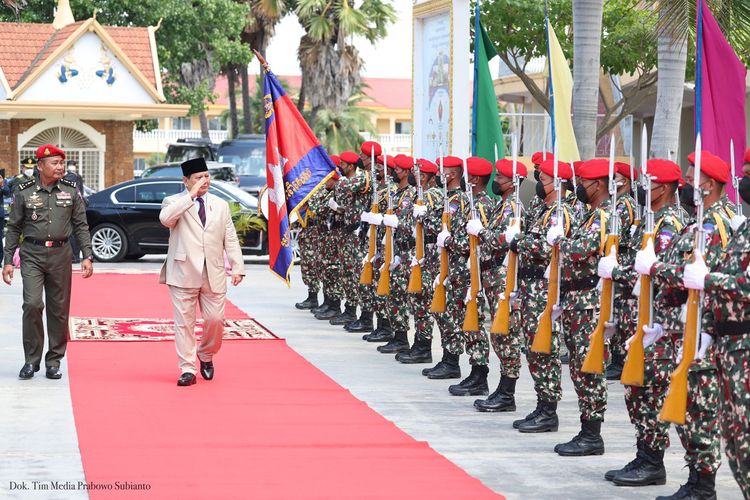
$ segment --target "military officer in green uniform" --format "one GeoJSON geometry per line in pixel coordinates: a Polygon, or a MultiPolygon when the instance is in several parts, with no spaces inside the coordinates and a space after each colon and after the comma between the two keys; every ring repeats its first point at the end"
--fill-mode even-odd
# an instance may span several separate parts
{"type": "Polygon", "coordinates": [[[19,374],[20,379],[31,379],[40,368],[44,339],[42,315],[45,305],[41,295],[46,292],[47,319],[49,342],[49,349],[45,357],[46,377],[52,379],[61,379],[60,362],[65,354],[68,332],[72,272],[71,268],[72,252],[68,239],[74,234],[79,242],[84,256],[81,265],[83,278],[89,278],[93,272],[91,243],[84,202],[74,182],[63,179],[65,172],[65,153],[50,143],[37,149],[36,154],[39,176],[19,185],[14,197],[13,207],[7,229],[6,244],[4,251],[3,281],[10,286],[14,272],[12,258],[22,236],[23,240],[20,251],[23,286],[23,343],[25,355],[25,363],[19,374]]]}

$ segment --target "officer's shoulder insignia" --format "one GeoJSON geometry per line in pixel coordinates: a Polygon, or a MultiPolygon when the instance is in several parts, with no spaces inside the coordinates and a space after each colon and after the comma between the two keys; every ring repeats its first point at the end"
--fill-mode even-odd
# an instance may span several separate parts
{"type": "Polygon", "coordinates": [[[63,184],[66,185],[67,185],[74,188],[76,187],[76,182],[64,178],[59,181],[63,184]]]}
{"type": "Polygon", "coordinates": [[[31,179],[27,181],[20,184],[19,185],[19,190],[23,190],[28,188],[29,187],[35,185],[35,183],[36,183],[34,179],[31,179]]]}

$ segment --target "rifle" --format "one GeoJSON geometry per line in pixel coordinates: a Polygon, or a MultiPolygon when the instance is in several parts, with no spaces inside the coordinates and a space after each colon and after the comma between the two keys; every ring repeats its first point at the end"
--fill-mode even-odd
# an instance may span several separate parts
{"type": "MultiPolygon", "coordinates": [[[[638,319],[636,331],[634,338],[630,345],[621,376],[621,382],[626,385],[643,386],[644,380],[644,348],[643,344],[644,326],[653,327],[653,284],[650,275],[640,275],[640,288],[638,302],[638,319]]],[[[642,210],[645,218],[645,226],[642,241],[641,249],[645,249],[650,241],[653,245],[655,225],[654,215],[651,205],[651,179],[647,172],[647,130],[645,125],[642,129],[641,148],[641,184],[647,191],[646,203],[642,210]]]]}
{"type": "MultiPolygon", "coordinates": [[[[393,227],[385,226],[384,263],[380,275],[376,292],[378,296],[386,296],[390,295],[390,268],[393,258],[393,227]]],[[[386,188],[387,196],[387,206],[386,215],[393,215],[393,205],[392,194],[390,184],[390,177],[387,168],[388,168],[386,151],[384,149],[383,153],[384,175],[384,184],[386,188]]]]}
{"type": "MultiPolygon", "coordinates": [[[[415,220],[415,256],[417,264],[411,268],[407,291],[410,293],[414,293],[418,294],[422,292],[422,269],[420,263],[424,257],[424,230],[422,222],[415,220]]],[[[416,161],[414,167],[416,171],[417,189],[417,196],[416,205],[423,206],[424,202],[423,189],[421,181],[421,172],[419,164],[416,161]]]]}
{"type": "Polygon", "coordinates": [[[640,226],[642,215],[641,206],[638,204],[637,197],[636,183],[634,177],[634,159],[632,156],[632,150],[629,160],[630,160],[630,183],[631,195],[635,203],[635,211],[633,223],[632,222],[631,227],[635,226],[636,227],[640,226]]]}
{"type": "Polygon", "coordinates": [[[736,175],[734,146],[733,139],[731,139],[730,142],[731,167],[732,183],[735,193],[735,211],[737,215],[743,215],[743,206],[741,197],[739,195],[739,185],[740,177],[736,175]]]}
{"type": "MultiPolygon", "coordinates": [[[[560,270],[559,245],[554,245],[551,249],[550,268],[548,285],[547,302],[545,308],[539,317],[539,322],[531,348],[532,352],[551,354],[553,320],[552,319],[553,308],[559,306],[560,294],[560,281],[561,275],[560,270]]],[[[554,145],[554,186],[556,193],[556,224],[565,224],[562,203],[562,181],[559,176],[558,167],[559,159],[557,142],[554,145]]]]}
{"type": "MultiPolygon", "coordinates": [[[[370,223],[369,234],[369,247],[366,261],[363,268],[360,278],[360,284],[367,285],[372,284],[373,278],[373,260],[376,252],[377,238],[377,226],[370,223]]],[[[379,213],[379,197],[376,174],[375,152],[373,147],[371,150],[371,171],[373,195],[373,199],[371,207],[371,213],[379,213]]]]}
{"type": "MultiPolygon", "coordinates": [[[[701,327],[702,319],[702,307],[704,296],[703,291],[691,289],[688,291],[687,308],[687,318],[684,329],[683,338],[683,352],[682,359],[672,375],[670,386],[663,406],[659,416],[662,421],[670,422],[684,426],[687,403],[688,379],[688,373],[695,356],[698,335],[701,327]]],[[[696,186],[694,193],[694,202],[696,207],[695,238],[695,259],[702,258],[705,251],[705,231],[703,227],[704,206],[702,189],[700,189],[701,161],[701,136],[699,132],[696,139],[695,167],[694,182],[696,186]]]]}
{"type": "MultiPolygon", "coordinates": [[[[480,277],[480,268],[478,250],[478,237],[473,235],[468,235],[470,247],[470,271],[471,283],[469,293],[469,299],[466,305],[466,312],[463,325],[463,330],[471,332],[479,331],[478,308],[478,295],[481,288],[480,277]]],[[[468,171],[465,158],[463,164],[463,174],[467,195],[469,199],[471,219],[474,220],[478,218],[474,203],[472,186],[468,181],[468,171]]]]}
{"type": "MultiPolygon", "coordinates": [[[[508,335],[509,331],[510,312],[511,298],[515,291],[517,285],[516,281],[518,261],[518,254],[510,250],[508,256],[508,263],[507,267],[505,289],[502,297],[498,303],[497,309],[491,327],[491,333],[497,334],[508,335]]],[[[517,225],[521,225],[520,202],[520,177],[517,172],[517,155],[518,149],[517,138],[514,134],[512,144],[513,172],[513,180],[514,190],[513,197],[515,205],[513,217],[509,222],[509,226],[517,225]]],[[[511,242],[505,242],[509,245],[511,242]]]]}
{"type": "MultiPolygon", "coordinates": [[[[582,367],[582,372],[599,374],[603,373],[604,359],[605,330],[612,317],[614,301],[613,280],[602,278],[602,289],[600,299],[600,311],[597,326],[590,338],[589,348],[582,367]]],[[[615,145],[614,134],[611,138],[609,168],[609,192],[611,199],[609,218],[609,230],[604,249],[604,255],[608,257],[613,251],[616,258],[619,244],[619,217],[617,211],[617,188],[614,169],[615,157],[615,145]]]]}
{"type": "MultiPolygon", "coordinates": [[[[430,311],[434,313],[444,313],[446,310],[446,292],[444,283],[448,276],[449,270],[449,258],[447,249],[443,247],[440,250],[440,268],[438,282],[435,288],[431,304],[430,311]]],[[[443,200],[444,206],[441,219],[443,231],[450,231],[451,225],[449,199],[448,199],[443,160],[442,149],[439,163],[439,167],[443,190],[443,200]]]]}

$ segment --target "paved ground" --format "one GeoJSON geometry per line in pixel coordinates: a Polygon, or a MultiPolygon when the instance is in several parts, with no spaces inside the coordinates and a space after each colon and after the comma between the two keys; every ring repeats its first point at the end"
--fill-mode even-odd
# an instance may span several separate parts
{"type": "MultiPolygon", "coordinates": [[[[430,381],[418,374],[425,365],[400,365],[390,356],[377,353],[374,345],[362,341],[359,336],[313,319],[309,313],[295,310],[292,304],[306,295],[297,270],[293,273],[293,286],[291,290],[269,273],[265,264],[250,258],[246,282],[228,293],[232,301],[288,341],[289,345],[324,372],[382,415],[419,440],[427,441],[436,450],[496,491],[510,498],[560,499],[589,498],[644,499],[674,492],[686,478],[688,472],[683,469],[682,452],[676,433],[672,432],[673,446],[667,452],[668,483],[664,486],[635,489],[615,487],[601,478],[606,470],[625,465],[635,454],[633,430],[627,418],[620,383],[610,384],[609,408],[603,430],[607,453],[601,457],[560,458],[551,450],[556,443],[566,441],[578,431],[578,411],[568,374],[564,372],[564,399],[560,405],[561,427],[559,432],[540,435],[522,435],[511,429],[511,421],[532,411],[535,399],[530,379],[525,367],[518,384],[517,403],[520,409],[514,414],[479,414],[470,406],[474,398],[459,398],[448,395],[447,386],[454,381],[430,381]]],[[[55,382],[37,377],[31,382],[17,381],[16,375],[22,361],[20,338],[20,281],[11,287],[0,287],[0,430],[0,497],[53,498],[46,494],[20,495],[9,490],[10,481],[55,480],[76,481],[83,478],[68,394],[65,380],[55,382]],[[59,442],[52,447],[53,437],[59,442]]],[[[741,495],[727,467],[722,467],[716,483],[720,499],[740,499],[741,495]]],[[[96,267],[99,272],[107,268],[158,269],[162,258],[148,256],[138,262],[96,267]]],[[[494,389],[499,379],[497,361],[492,359],[490,384],[494,389]]],[[[439,347],[435,341],[433,357],[439,357],[439,347]]],[[[221,372],[221,360],[217,357],[217,377],[221,372]]],[[[464,358],[461,368],[468,373],[468,363],[464,358]]],[[[62,498],[74,498],[68,491],[62,498]]]]}

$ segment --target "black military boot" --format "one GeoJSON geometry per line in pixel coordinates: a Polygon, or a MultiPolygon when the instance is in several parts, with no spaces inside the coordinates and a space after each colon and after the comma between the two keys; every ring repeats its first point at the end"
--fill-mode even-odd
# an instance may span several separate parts
{"type": "Polygon", "coordinates": [[[715,487],[715,473],[696,473],[696,483],[688,490],[683,498],[686,500],[716,500],[717,498],[715,487]]]}
{"type": "Polygon", "coordinates": [[[399,331],[398,330],[394,333],[394,337],[386,344],[377,347],[377,351],[381,353],[389,354],[398,353],[409,350],[409,346],[407,334],[407,330],[399,331]]]}
{"type": "Polygon", "coordinates": [[[515,420],[512,425],[514,429],[518,429],[520,425],[526,422],[535,418],[540,414],[543,402],[538,401],[535,410],[527,415],[522,419],[515,420]]]}
{"type": "Polygon", "coordinates": [[[313,315],[318,314],[327,310],[331,307],[331,297],[327,294],[324,293],[324,300],[319,306],[311,308],[310,311],[313,315]]]}
{"type": "Polygon", "coordinates": [[[303,301],[296,303],[295,307],[300,310],[311,309],[318,306],[318,296],[317,292],[313,291],[312,289],[308,289],[308,294],[307,298],[303,301]]]}
{"type": "Polygon", "coordinates": [[[347,304],[343,312],[331,319],[329,322],[332,325],[336,325],[338,326],[347,324],[356,320],[356,306],[350,305],[347,301],[347,304]]]}
{"type": "Polygon", "coordinates": [[[386,319],[378,319],[378,328],[370,334],[363,338],[369,342],[389,342],[393,338],[394,334],[391,325],[390,320],[386,319]]]}
{"type": "Polygon", "coordinates": [[[332,319],[341,313],[341,299],[331,299],[329,304],[329,308],[319,313],[315,314],[315,318],[319,320],[328,320],[332,319]]]}
{"type": "Polygon", "coordinates": [[[699,474],[696,468],[690,465],[689,470],[689,476],[686,484],[681,485],[679,489],[674,494],[667,496],[659,496],[654,500],[683,500],[689,498],[693,489],[698,482],[699,474]]]}
{"type": "Polygon", "coordinates": [[[638,440],[636,444],[638,450],[635,458],[630,462],[620,469],[615,469],[607,471],[604,476],[605,480],[612,481],[616,475],[629,471],[639,466],[642,460],[641,455],[641,450],[644,445],[642,441],[638,440]]]}
{"type": "Polygon", "coordinates": [[[474,407],[481,412],[502,412],[515,411],[516,407],[514,397],[516,383],[517,379],[508,377],[503,375],[496,390],[486,399],[479,399],[474,402],[474,407]]]}
{"type": "Polygon", "coordinates": [[[620,379],[624,365],[624,361],[625,357],[624,354],[614,353],[612,357],[608,366],[607,366],[605,375],[607,380],[620,380],[620,379]]]}
{"type": "Polygon", "coordinates": [[[666,472],[663,461],[664,454],[664,450],[655,450],[644,445],[638,452],[641,458],[640,463],[628,470],[616,474],[612,480],[615,485],[620,486],[637,486],[662,485],[666,483],[666,472]]]}
{"type": "Polygon", "coordinates": [[[538,412],[535,416],[519,424],[518,429],[520,433],[525,433],[558,432],[559,422],[556,412],[557,402],[545,402],[543,401],[539,403],[538,412]]]}
{"type": "Polygon", "coordinates": [[[461,383],[449,386],[449,394],[456,396],[465,396],[486,395],[489,393],[487,381],[487,377],[489,370],[488,366],[484,365],[473,365],[469,376],[461,382],[461,383]]]}
{"type": "Polygon", "coordinates": [[[371,310],[367,310],[363,309],[361,313],[359,318],[352,322],[348,323],[344,326],[344,329],[350,332],[371,332],[373,329],[373,313],[371,310]]]}
{"type": "Polygon", "coordinates": [[[366,341],[368,340],[370,336],[377,333],[380,334],[381,331],[387,320],[379,315],[376,315],[377,323],[376,327],[370,332],[372,333],[366,333],[366,334],[362,336],[362,339],[366,341]]]}
{"type": "Polygon", "coordinates": [[[577,456],[600,455],[604,454],[604,444],[601,435],[601,421],[587,420],[581,419],[581,431],[569,442],[556,445],[554,451],[561,456],[577,456]]]}
{"type": "Polygon", "coordinates": [[[398,353],[395,358],[398,361],[405,364],[431,363],[432,361],[431,339],[422,339],[420,340],[416,340],[411,348],[407,351],[398,353]]]}
{"type": "Polygon", "coordinates": [[[459,365],[459,354],[453,354],[446,350],[444,350],[443,358],[440,363],[437,364],[433,370],[432,368],[426,376],[430,379],[442,379],[461,378],[461,371],[459,365]]]}

